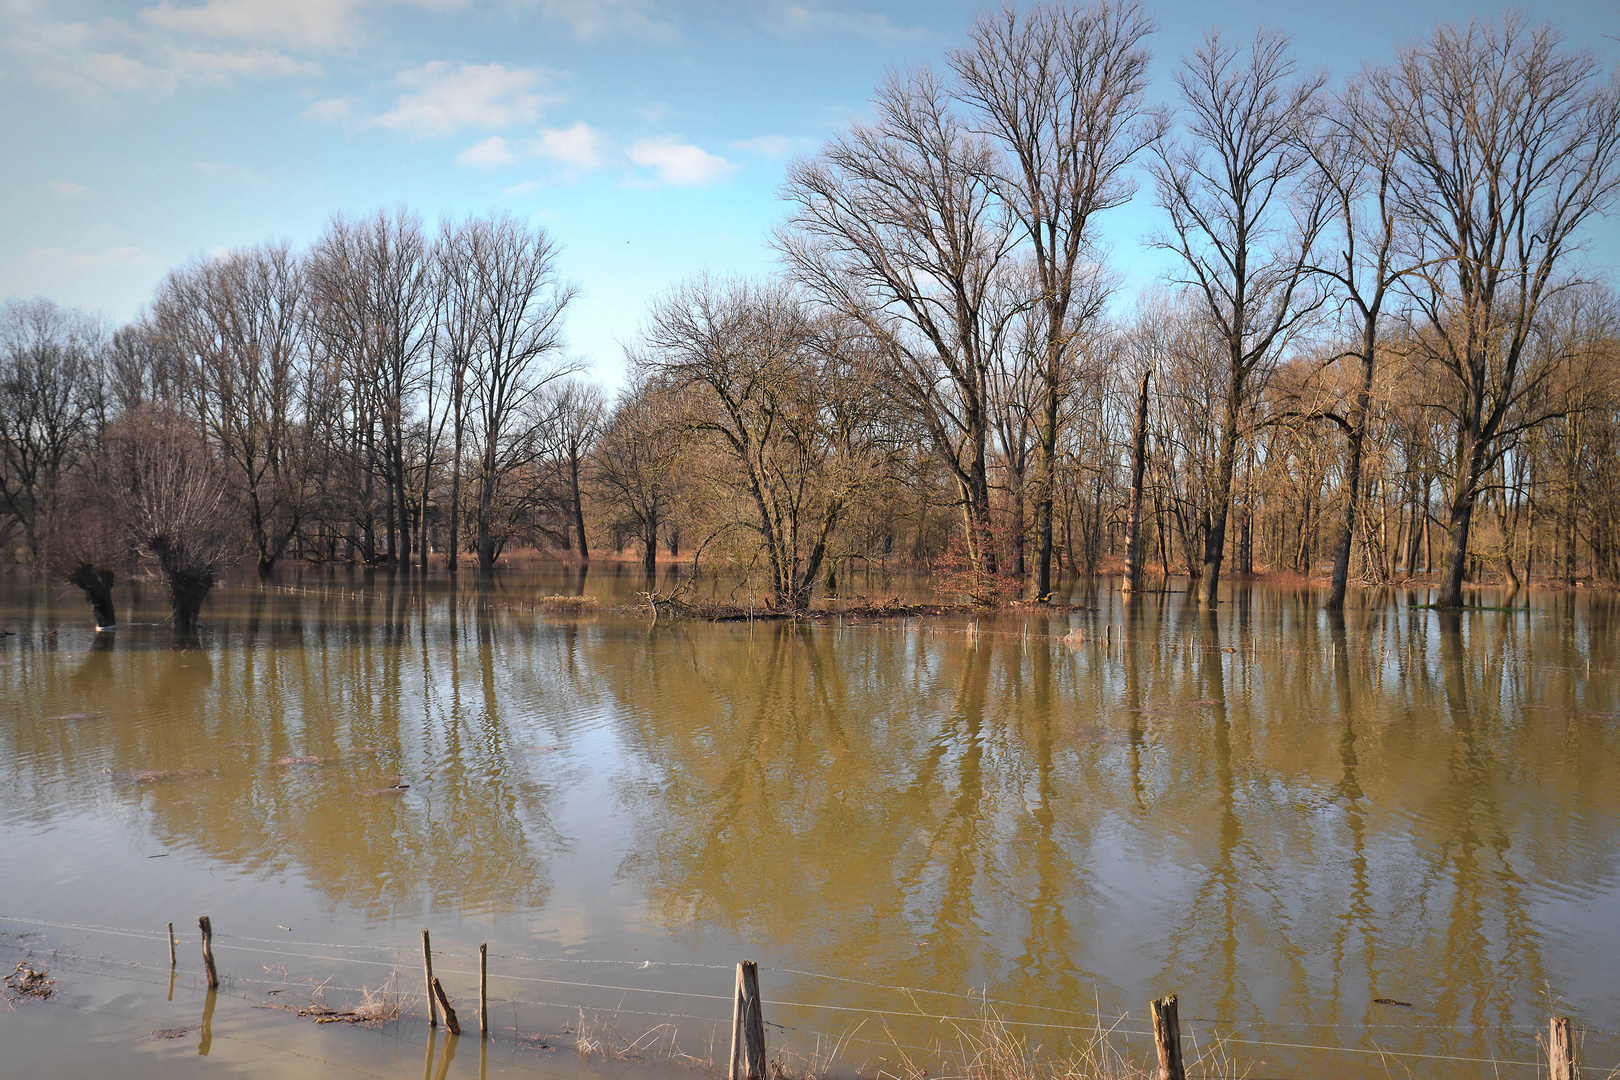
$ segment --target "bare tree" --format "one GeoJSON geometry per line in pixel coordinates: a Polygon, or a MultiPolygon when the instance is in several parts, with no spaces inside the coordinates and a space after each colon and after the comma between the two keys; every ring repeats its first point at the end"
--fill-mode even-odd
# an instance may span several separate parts
{"type": "Polygon", "coordinates": [[[103,405],[102,355],[105,337],[99,323],[77,310],[62,308],[47,300],[9,301],[0,312],[0,505],[21,529],[31,558],[40,555],[38,528],[43,518],[49,516],[61,483],[82,455],[93,449],[103,405]]]}
{"type": "Polygon", "coordinates": [[[643,545],[643,569],[650,579],[656,572],[657,548],[661,529],[667,526],[679,479],[675,472],[682,447],[685,418],[673,394],[653,381],[642,380],[632,383],[621,394],[593,451],[592,480],[616,515],[615,528],[632,532],[643,545]]]}
{"type": "Polygon", "coordinates": [[[182,373],[172,350],[166,347],[160,336],[146,320],[139,320],[114,332],[106,357],[107,409],[112,415],[122,415],[152,401],[179,401],[182,396],[182,373]]]}
{"type": "Polygon", "coordinates": [[[1149,53],[1143,44],[1154,23],[1134,0],[1100,0],[1085,5],[1057,4],[1022,11],[1010,4],[980,17],[970,31],[970,47],[950,54],[962,97],[1006,154],[996,171],[995,186],[1027,239],[1043,325],[1039,367],[1041,393],[1036,431],[1041,478],[1034,506],[1039,547],[1034,594],[1042,600],[1050,594],[1053,545],[1053,495],[1061,406],[1069,388],[1065,376],[1076,367],[1065,358],[1075,336],[1100,312],[1096,273],[1087,264],[1095,260],[1093,217],[1128,200],[1135,190],[1126,168],[1139,152],[1162,133],[1161,120],[1145,103],[1149,53]]]}
{"type": "Polygon", "coordinates": [[[1332,611],[1343,608],[1361,501],[1365,447],[1371,415],[1371,399],[1391,300],[1405,275],[1419,268],[1408,264],[1398,243],[1404,222],[1400,209],[1401,165],[1406,122],[1406,111],[1377,92],[1380,77],[1366,73],[1349,84],[1322,116],[1308,144],[1327,194],[1335,239],[1313,269],[1326,279],[1339,300],[1354,344],[1332,359],[1355,359],[1359,372],[1347,409],[1326,414],[1345,431],[1347,441],[1343,508],[1327,605],[1332,611]]]}
{"type": "Polygon", "coordinates": [[[568,494],[572,528],[581,562],[588,562],[590,557],[584,513],[581,481],[592,449],[601,435],[607,412],[605,395],[597,386],[574,379],[567,379],[551,388],[549,407],[555,419],[555,442],[568,494]]]}
{"type": "Polygon", "coordinates": [[[534,418],[545,413],[529,408],[546,385],[576,369],[562,357],[562,316],[578,290],[558,278],[555,265],[556,247],[541,227],[527,225],[512,215],[503,214],[470,222],[466,251],[476,281],[479,338],[470,369],[479,466],[477,513],[479,566],[485,573],[493,567],[495,548],[491,530],[493,507],[503,481],[517,467],[534,460],[539,432],[534,418]]]}
{"type": "Polygon", "coordinates": [[[199,260],[168,275],[154,303],[150,321],[182,373],[180,386],[212,445],[230,467],[232,481],[241,494],[256,552],[257,573],[266,580],[300,527],[307,503],[313,458],[305,444],[308,428],[301,413],[307,359],[304,304],[305,278],[301,260],[284,241],[199,260]]]}
{"type": "Polygon", "coordinates": [[[759,536],[770,569],[773,607],[790,610],[807,609],[831,540],[854,490],[865,477],[864,461],[874,428],[853,415],[869,388],[852,375],[860,353],[846,337],[818,324],[808,307],[783,284],[717,283],[705,277],[684,284],[656,304],[643,337],[646,347],[634,357],[635,366],[675,390],[689,392],[688,427],[715,435],[737,474],[736,490],[754,509],[749,527],[759,536]]]}
{"type": "Polygon", "coordinates": [[[106,485],[104,495],[128,543],[159,571],[169,587],[175,635],[185,641],[195,635],[200,610],[222,570],[237,561],[245,550],[231,483],[214,458],[202,433],[173,410],[160,406],[145,406],[108,427],[97,474],[106,485]]]}
{"type": "Polygon", "coordinates": [[[118,514],[118,501],[106,472],[107,454],[93,453],[71,473],[39,525],[40,564],[50,576],[79,588],[90,603],[98,632],[116,629],[117,620],[112,591],[118,574],[129,567],[131,540],[118,514]]]}
{"type": "Polygon", "coordinates": [[[447,570],[454,575],[458,570],[461,545],[460,532],[463,470],[472,409],[469,373],[482,339],[483,309],[480,298],[477,269],[472,248],[477,230],[472,220],[457,224],[443,220],[435,249],[437,314],[437,337],[433,351],[436,378],[443,384],[443,420],[449,422],[451,433],[449,460],[451,475],[449,506],[447,570]]]}
{"type": "Polygon", "coordinates": [[[1209,607],[1217,603],[1235,472],[1248,421],[1247,412],[1278,349],[1320,303],[1309,274],[1310,250],[1322,223],[1323,198],[1301,180],[1310,161],[1302,146],[1325,75],[1296,78],[1284,35],[1262,30],[1246,50],[1228,44],[1213,31],[1177,72],[1187,128],[1187,141],[1164,140],[1156,145],[1153,169],[1159,203],[1170,217],[1170,228],[1156,243],[1179,256],[1187,275],[1180,281],[1200,297],[1223,342],[1226,366],[1214,482],[1204,543],[1200,598],[1209,607]]]}
{"type": "Polygon", "coordinates": [[[996,572],[987,458],[991,424],[987,382],[1011,312],[993,302],[1002,265],[1015,243],[1013,228],[994,195],[993,150],[951,111],[948,89],[926,69],[887,80],[874,101],[875,123],[855,123],[813,159],[793,164],[783,192],[796,209],[775,240],[797,279],[832,310],[859,321],[884,349],[883,383],[927,434],[936,453],[955,479],[965,520],[968,552],[975,569],[996,572]]]}
{"type": "MultiPolygon", "coordinates": [[[[412,543],[406,438],[407,416],[420,380],[425,356],[434,335],[435,304],[428,247],[418,217],[403,207],[391,214],[383,211],[361,221],[336,216],[316,244],[309,263],[310,287],[318,346],[328,361],[342,369],[350,391],[347,422],[369,473],[385,482],[388,559],[407,566],[412,543]]],[[[375,555],[369,526],[364,539],[368,557],[375,555]]]]}
{"type": "Polygon", "coordinates": [[[1389,109],[1407,117],[1400,205],[1409,222],[1410,259],[1434,268],[1410,279],[1409,292],[1427,327],[1421,338],[1450,379],[1452,393],[1442,406],[1455,422],[1456,447],[1448,520],[1449,548],[1439,598],[1441,606],[1460,606],[1475,504],[1485,479],[1517,435],[1568,410],[1564,400],[1543,393],[1562,365],[1556,353],[1535,364],[1532,346],[1540,308],[1573,280],[1561,271],[1578,248],[1582,227],[1613,204],[1620,173],[1620,87],[1601,80],[1599,61],[1587,50],[1564,50],[1553,27],[1530,28],[1522,15],[1509,14],[1501,25],[1478,21],[1438,28],[1429,40],[1403,50],[1394,69],[1377,79],[1389,109]]]}

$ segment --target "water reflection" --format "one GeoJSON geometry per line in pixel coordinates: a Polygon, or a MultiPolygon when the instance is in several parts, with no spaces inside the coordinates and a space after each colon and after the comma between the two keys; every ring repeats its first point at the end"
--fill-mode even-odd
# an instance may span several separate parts
{"type": "MultiPolygon", "coordinates": [[[[1325,613],[1316,594],[1239,586],[1214,614],[1173,593],[1088,593],[1089,610],[976,622],[649,624],[639,618],[542,614],[543,595],[630,596],[639,576],[574,570],[443,583],[371,573],[277,590],[227,590],[195,649],[174,650],[137,599],[115,641],[74,634],[57,601],[37,588],[9,592],[5,617],[21,631],[0,651],[0,822],[37,831],[115,807],[170,843],[249,873],[293,872],[326,902],[408,927],[422,909],[489,918],[543,936],[575,917],[553,903],[561,881],[591,882],[582,903],[631,911],[674,949],[737,942],[765,958],[878,983],[989,994],[1032,1005],[1119,1013],[1173,987],[1193,1014],[1247,1037],[1389,1046],[1392,1030],[1404,1050],[1488,1056],[1521,1044],[1548,1011],[1543,991],[1574,994],[1593,1028],[1620,1027],[1620,998],[1604,966],[1615,956],[1620,796],[1615,597],[1530,594],[1535,612],[1449,615],[1413,609],[1402,594],[1370,594],[1345,613],[1325,613]]],[[[805,978],[783,992],[812,1005],[866,1001],[847,985],[805,978]]]]}
{"type": "Polygon", "coordinates": [[[481,617],[472,637],[452,627],[436,635],[420,595],[392,590],[358,605],[351,619],[309,619],[302,605],[256,593],[244,604],[240,620],[210,628],[212,649],[167,649],[160,627],[145,635],[130,627],[111,649],[100,642],[68,663],[41,666],[38,655],[17,656],[24,678],[5,691],[11,717],[0,731],[7,753],[26,767],[6,771],[8,814],[40,820],[111,797],[138,808],[159,835],[252,872],[296,869],[325,894],[379,916],[429,900],[437,908],[504,909],[543,903],[550,888],[546,854],[562,845],[548,819],[552,785],[534,776],[520,747],[538,740],[515,733],[508,714],[518,706],[497,692],[497,656],[513,646],[481,617]],[[464,678],[469,667],[480,673],[478,683],[464,678]],[[48,775],[51,794],[38,791],[48,775]]]}
{"type": "Polygon", "coordinates": [[[1138,602],[1117,615],[1117,651],[1092,634],[1070,649],[1049,624],[972,635],[960,627],[670,629],[630,656],[592,657],[609,675],[637,782],[627,787],[639,833],[625,864],[673,932],[696,935],[720,926],[760,942],[810,943],[819,967],[884,982],[955,988],[985,986],[1002,998],[1068,1007],[1094,998],[1127,1010],[1158,988],[1178,987],[1200,1014],[1251,1026],[1262,1020],[1360,1026],[1411,1020],[1463,1032],[1447,1049],[1482,1054],[1541,1019],[1549,942],[1565,960],[1576,931],[1537,912],[1555,894],[1590,919],[1614,896],[1615,860],[1606,838],[1620,821],[1613,714],[1596,724],[1564,710],[1595,687],[1575,672],[1556,632],[1514,621],[1361,611],[1353,628],[1306,597],[1262,594],[1218,616],[1138,602]],[[1378,997],[1414,1002],[1415,1012],[1392,1018],[1378,997]]]}

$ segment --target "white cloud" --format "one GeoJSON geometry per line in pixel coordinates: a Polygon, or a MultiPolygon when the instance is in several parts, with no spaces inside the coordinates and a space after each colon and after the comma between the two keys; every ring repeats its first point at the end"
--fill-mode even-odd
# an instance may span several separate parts
{"type": "Polygon", "coordinates": [[[534,122],[551,99],[537,91],[543,76],[537,68],[508,67],[499,63],[449,65],[439,60],[399,74],[397,81],[410,89],[397,100],[394,108],[376,119],[381,126],[418,136],[449,135],[468,128],[501,129],[534,122]]]}
{"type": "Polygon", "coordinates": [[[321,123],[347,124],[353,118],[353,109],[356,99],[351,97],[344,97],[318,100],[311,103],[302,113],[304,118],[321,123]]]}
{"type": "Polygon", "coordinates": [[[613,35],[621,35],[652,40],[672,40],[679,36],[673,25],[657,17],[658,5],[652,0],[533,0],[544,21],[567,24],[575,35],[584,39],[597,39],[613,35]]]}
{"type": "Polygon", "coordinates": [[[89,189],[83,185],[67,180],[54,180],[47,182],[46,186],[51,192],[64,197],[73,197],[82,196],[88,193],[89,189]]]}
{"type": "Polygon", "coordinates": [[[318,72],[319,66],[261,46],[238,51],[199,49],[180,45],[172,35],[110,17],[88,22],[52,22],[45,14],[47,6],[0,3],[0,64],[27,75],[41,85],[81,96],[130,93],[169,95],[188,85],[225,83],[241,77],[308,75],[318,72]]]}
{"type": "Polygon", "coordinates": [[[731,148],[771,158],[785,158],[797,154],[811,152],[818,144],[814,138],[803,136],[788,136],[772,134],[759,136],[749,139],[732,141],[728,144],[731,148]]]}
{"type": "Polygon", "coordinates": [[[258,41],[277,40],[304,47],[331,48],[345,46],[352,43],[359,0],[209,0],[197,6],[177,6],[164,0],[159,5],[141,11],[140,18],[146,25],[164,32],[258,41]]]}
{"type": "Polygon", "coordinates": [[[756,20],[763,29],[779,35],[816,34],[827,36],[857,37],[876,40],[921,40],[930,36],[926,29],[897,27],[886,14],[864,11],[841,11],[829,9],[811,1],[775,3],[756,9],[756,20]]]}
{"type": "Polygon", "coordinates": [[[577,121],[565,129],[546,129],[538,136],[535,146],[536,154],[561,166],[571,172],[587,172],[602,167],[601,135],[582,121],[577,121]]]}
{"type": "Polygon", "coordinates": [[[320,73],[320,66],[310,61],[299,61],[280,53],[264,50],[236,53],[215,53],[187,50],[174,53],[172,59],[173,68],[179,77],[201,82],[220,82],[239,75],[258,76],[274,76],[315,75],[320,73]]]}
{"type": "Polygon", "coordinates": [[[506,139],[500,136],[491,136],[461,151],[455,158],[457,164],[468,167],[489,169],[502,167],[516,163],[520,159],[506,139]]]}
{"type": "Polygon", "coordinates": [[[538,182],[533,180],[525,180],[507,187],[503,191],[503,196],[510,197],[525,194],[531,191],[536,190],[539,186],[538,182]]]}
{"type": "Polygon", "coordinates": [[[577,121],[566,128],[544,129],[532,139],[515,140],[500,136],[490,136],[466,148],[456,156],[456,164],[473,168],[492,169],[506,167],[527,159],[538,159],[550,162],[566,174],[575,175],[600,169],[604,164],[601,134],[582,121],[577,121]]]}
{"type": "Polygon", "coordinates": [[[630,159],[636,165],[654,170],[663,183],[678,186],[700,186],[714,183],[727,177],[737,170],[737,165],[672,136],[660,136],[638,140],[630,149],[630,159]]]}

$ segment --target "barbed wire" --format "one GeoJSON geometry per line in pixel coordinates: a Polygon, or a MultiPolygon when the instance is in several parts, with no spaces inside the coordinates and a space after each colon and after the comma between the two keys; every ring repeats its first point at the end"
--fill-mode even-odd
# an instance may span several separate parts
{"type": "MultiPolygon", "coordinates": [[[[919,1007],[907,1010],[763,997],[762,1003],[773,1007],[837,1013],[868,1017],[895,1017],[955,1024],[994,1024],[1002,1027],[1149,1037],[1152,1031],[1123,1025],[1073,1024],[980,1015],[933,1014],[919,1007]]],[[[1542,1062],[1518,1059],[1345,1046],[1337,1044],[1254,1038],[1211,1031],[1208,1037],[1222,1044],[1540,1069],[1542,1062]]],[[[978,994],[904,986],[786,966],[764,969],[914,996],[928,995],[1018,1007],[1071,1016],[1095,1015],[1077,1010],[1043,1006],[978,994]]],[[[622,994],[646,994],[714,1002],[732,1002],[731,995],[490,972],[490,979],[622,994]]],[[[727,1022],[724,1017],[517,998],[502,998],[495,1002],[607,1014],[689,1020],[714,1025],[727,1022]]],[[[1442,1025],[1360,1025],[1319,1022],[1258,1021],[1244,1024],[1205,1017],[1188,1017],[1185,1023],[1234,1028],[1318,1027],[1336,1030],[1404,1030],[1452,1033],[1456,1030],[1442,1025]]],[[[167,945],[168,931],[67,922],[0,914],[0,921],[106,935],[167,945]]],[[[398,977],[402,964],[282,948],[270,949],[216,942],[216,948],[225,951],[387,968],[398,977]]],[[[730,971],[727,965],[677,961],[526,957],[493,953],[489,956],[526,962],[625,965],[653,971],[661,967],[730,971]]],[[[414,947],[394,944],[351,944],[265,939],[242,935],[215,934],[216,939],[339,950],[410,953],[414,947]]],[[[281,980],[237,976],[247,983],[276,984],[359,994],[378,992],[378,988],[354,987],[294,978],[283,967],[281,980]]],[[[96,962],[154,971],[159,965],[101,955],[96,962]]],[[[772,1022],[771,1027],[833,1040],[855,1038],[772,1022]]],[[[425,1004],[426,994],[397,988],[387,991],[396,1001],[425,1004]]],[[[883,1040],[859,1039],[863,1043],[932,1052],[929,1048],[883,1040]]],[[[472,960],[473,956],[447,951],[434,956],[472,960]]],[[[33,950],[34,943],[17,941],[12,947],[33,950]]],[[[1613,1035],[1605,1029],[1584,1028],[1590,1034],[1613,1035]]],[[[83,959],[67,952],[69,963],[83,959]]],[[[1124,1013],[1120,1021],[1130,1021],[1131,1013],[1124,1013]]],[[[48,950],[61,956],[59,947],[48,950]]],[[[1196,1027],[1188,1031],[1196,1039],[1196,1027]]]]}

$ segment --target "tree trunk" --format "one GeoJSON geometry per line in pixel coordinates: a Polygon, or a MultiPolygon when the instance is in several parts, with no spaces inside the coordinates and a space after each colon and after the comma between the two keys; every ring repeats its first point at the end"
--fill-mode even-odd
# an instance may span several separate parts
{"type": "Polygon", "coordinates": [[[1462,587],[1468,568],[1468,546],[1474,503],[1471,483],[1452,504],[1448,529],[1449,548],[1447,552],[1447,562],[1436,606],[1446,608],[1459,608],[1463,605],[1462,587]]]}
{"type": "Polygon", "coordinates": [[[1361,362],[1361,376],[1350,421],[1345,511],[1338,540],[1327,608],[1342,611],[1347,587],[1350,558],[1359,506],[1366,428],[1376,364],[1376,316],[1369,318],[1365,329],[1361,362]]]}
{"type": "Polygon", "coordinates": [[[480,466],[477,515],[477,547],[480,573],[487,574],[492,571],[495,558],[492,530],[493,499],[495,482],[495,458],[494,447],[487,447],[480,466]]]}
{"type": "Polygon", "coordinates": [[[1212,608],[1217,605],[1220,575],[1224,559],[1224,550],[1236,456],[1239,440],[1237,426],[1238,422],[1237,395],[1241,390],[1240,385],[1234,385],[1229,392],[1225,409],[1225,419],[1211,519],[1204,541],[1203,571],[1198,597],[1204,606],[1212,608]]]}
{"type": "MultiPolygon", "coordinates": [[[[1021,584],[1025,580],[1027,569],[1026,559],[1025,514],[1026,491],[1025,486],[1025,466],[1021,464],[1015,469],[1009,469],[1012,502],[1010,530],[1013,547],[1013,572],[1021,584]]],[[[1043,598],[1046,592],[1037,584],[1037,599],[1043,598]]]]}
{"type": "Polygon", "coordinates": [[[579,477],[580,471],[578,453],[570,452],[570,476],[575,528],[579,554],[582,562],[588,562],[590,558],[582,507],[582,501],[579,477]]]}
{"type": "Polygon", "coordinates": [[[656,578],[658,533],[658,516],[656,510],[647,515],[646,522],[646,530],[644,538],[644,549],[643,568],[646,576],[650,581],[656,578]]]}
{"type": "Polygon", "coordinates": [[[1140,589],[1142,574],[1141,529],[1141,516],[1146,463],[1148,393],[1151,371],[1145,371],[1140,381],[1133,434],[1131,483],[1129,497],[1129,519],[1126,556],[1127,568],[1124,591],[1130,593],[1140,589]]]}
{"type": "Polygon", "coordinates": [[[1564,555],[1563,580],[1566,586],[1573,587],[1577,580],[1577,557],[1578,537],[1577,533],[1579,468],[1578,419],[1573,417],[1566,421],[1566,442],[1564,519],[1562,523],[1564,555]]]}
{"type": "Polygon", "coordinates": [[[1058,383],[1057,360],[1049,343],[1047,369],[1045,373],[1045,396],[1040,441],[1042,484],[1035,511],[1039,533],[1036,590],[1036,599],[1043,603],[1049,601],[1052,588],[1051,574],[1054,525],[1054,501],[1057,478],[1056,451],[1060,389],[1058,383]]]}
{"type": "Polygon", "coordinates": [[[200,608],[214,585],[214,575],[205,571],[181,570],[172,573],[169,577],[174,632],[177,638],[193,638],[197,631],[200,608]]]}
{"type": "Polygon", "coordinates": [[[462,483],[461,464],[463,450],[461,433],[458,426],[455,439],[455,450],[452,468],[451,493],[449,511],[447,566],[448,572],[453,575],[458,572],[460,548],[460,532],[459,534],[461,487],[462,483]]]}
{"type": "Polygon", "coordinates": [[[87,563],[76,568],[68,579],[70,583],[79,587],[84,593],[92,608],[97,630],[108,630],[116,628],[116,618],[112,595],[114,576],[111,571],[97,568],[87,563]]]}

